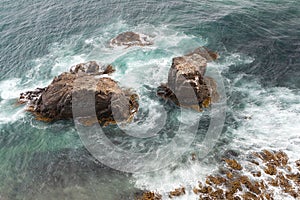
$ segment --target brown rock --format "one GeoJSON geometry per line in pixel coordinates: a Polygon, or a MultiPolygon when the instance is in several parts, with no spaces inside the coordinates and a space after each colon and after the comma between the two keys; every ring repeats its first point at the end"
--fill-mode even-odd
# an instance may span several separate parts
{"type": "Polygon", "coordinates": [[[222,185],[222,184],[226,183],[226,179],[222,177],[218,176],[216,177],[212,176],[208,176],[206,180],[206,183],[210,185],[214,184],[217,185],[222,185]]]}
{"type": "Polygon", "coordinates": [[[87,117],[87,124],[96,121],[91,118],[94,114],[101,122],[108,122],[112,123],[116,121],[125,121],[130,120],[138,108],[137,95],[128,90],[125,90],[119,87],[117,82],[106,76],[115,70],[110,65],[102,69],[95,61],[79,64],[71,68],[70,72],[63,73],[54,79],[48,87],[31,92],[23,93],[20,96],[20,101],[27,102],[30,110],[32,112],[36,115],[38,120],[49,121],[64,119],[69,119],[73,118],[73,110],[72,103],[76,102],[76,104],[80,110],[81,117],[87,117]],[[93,98],[94,105],[87,105],[87,98],[93,98]],[[98,78],[99,74],[105,76],[98,78]]]}
{"type": "Polygon", "coordinates": [[[286,166],[289,160],[289,159],[287,155],[287,154],[282,151],[278,151],[280,152],[276,152],[275,155],[276,159],[282,166],[286,166]]]}
{"type": "Polygon", "coordinates": [[[232,179],[233,178],[233,174],[231,172],[227,172],[226,175],[228,179],[232,179]]]}
{"type": "Polygon", "coordinates": [[[289,158],[288,157],[284,152],[280,151],[274,153],[270,151],[266,150],[263,150],[263,151],[259,153],[255,153],[255,156],[259,157],[261,159],[266,163],[266,162],[271,163],[276,166],[286,166],[288,162],[289,158]]]}
{"type": "Polygon", "coordinates": [[[37,88],[33,91],[28,91],[24,93],[21,93],[19,99],[18,103],[23,104],[28,102],[32,102],[30,103],[35,104],[36,102],[39,98],[42,92],[44,92],[45,88],[37,88]]]}
{"type": "Polygon", "coordinates": [[[200,190],[196,188],[193,188],[194,195],[195,194],[199,194],[200,192],[200,190]]]}
{"type": "Polygon", "coordinates": [[[271,193],[265,193],[264,196],[267,200],[274,200],[274,195],[271,193]]]}
{"type": "Polygon", "coordinates": [[[201,188],[200,189],[199,191],[204,194],[208,194],[212,192],[212,190],[213,192],[212,187],[208,186],[205,186],[201,188]]]}
{"type": "Polygon", "coordinates": [[[217,189],[217,190],[211,193],[210,195],[213,199],[222,200],[220,199],[225,199],[224,192],[222,189],[217,189]]]}
{"type": "Polygon", "coordinates": [[[298,161],[295,161],[297,167],[300,167],[300,160],[296,160],[298,161]]]}
{"type": "Polygon", "coordinates": [[[151,43],[149,36],[142,34],[137,33],[129,31],[120,34],[110,41],[110,45],[113,46],[128,46],[126,47],[135,46],[143,46],[152,45],[153,43],[152,41],[151,43]]]}
{"type": "Polygon", "coordinates": [[[162,200],[162,196],[159,194],[152,192],[146,192],[141,196],[143,197],[138,197],[137,200],[162,200]]]}
{"type": "Polygon", "coordinates": [[[233,181],[229,183],[227,187],[228,187],[229,191],[228,192],[233,195],[234,194],[238,191],[242,191],[242,186],[240,180],[233,180],[233,181]]]}
{"type": "Polygon", "coordinates": [[[196,154],[194,153],[192,153],[191,158],[192,161],[195,161],[197,158],[196,154]]]}
{"type": "Polygon", "coordinates": [[[264,170],[266,174],[272,175],[276,175],[277,173],[277,169],[275,165],[270,163],[268,164],[267,164],[265,169],[264,170]]]}
{"type": "Polygon", "coordinates": [[[232,159],[224,159],[228,166],[235,170],[242,170],[243,168],[236,160],[232,159]]]}
{"type": "Polygon", "coordinates": [[[185,188],[183,187],[181,188],[175,189],[175,190],[170,192],[169,195],[170,198],[178,196],[181,196],[185,194],[185,188]]]}
{"type": "Polygon", "coordinates": [[[253,171],[255,172],[251,172],[254,177],[261,177],[261,175],[262,175],[260,171],[253,171]]]}
{"type": "Polygon", "coordinates": [[[275,179],[271,178],[269,182],[269,184],[275,187],[278,187],[279,186],[279,182],[278,178],[275,179]]]}
{"type": "Polygon", "coordinates": [[[260,185],[258,182],[256,182],[252,183],[249,178],[250,177],[244,176],[243,175],[240,179],[241,183],[244,184],[249,191],[258,195],[261,194],[261,190],[259,189],[260,185]]]}
{"type": "Polygon", "coordinates": [[[264,191],[268,188],[265,182],[263,181],[261,181],[260,184],[260,188],[264,191]]]}
{"type": "Polygon", "coordinates": [[[259,197],[256,195],[250,192],[246,192],[243,196],[243,199],[246,200],[259,200],[259,197]]]}
{"type": "MultiPolygon", "coordinates": [[[[266,167],[265,169],[266,173],[274,177],[267,177],[262,175],[258,168],[253,169],[251,164],[251,168],[245,167],[244,170],[236,160],[224,159],[230,169],[226,168],[220,168],[223,170],[219,170],[220,176],[207,176],[206,184],[199,183],[199,189],[194,187],[193,192],[198,195],[199,195],[200,199],[206,199],[217,200],[221,199],[236,200],[240,199],[253,200],[267,199],[268,200],[274,200],[274,187],[296,199],[300,197],[300,191],[299,187],[300,181],[300,173],[291,173],[285,170],[288,166],[284,163],[288,163],[288,157],[282,152],[274,152],[265,150],[261,152],[257,152],[258,157],[262,159],[266,167]],[[226,173],[231,175],[227,175],[227,179],[222,177],[226,175],[226,173]],[[254,176],[249,175],[250,171],[254,176]],[[248,170],[256,170],[253,172],[248,170]]],[[[178,189],[173,192],[177,195],[169,196],[172,197],[180,194],[180,189],[178,189]]],[[[256,165],[260,167],[264,165],[256,165]]],[[[252,163],[250,159],[249,163],[252,163]]]]}
{"type": "Polygon", "coordinates": [[[170,100],[179,106],[191,108],[201,112],[201,108],[205,108],[209,106],[212,102],[218,101],[219,97],[217,90],[217,86],[216,82],[212,78],[204,76],[206,71],[207,61],[208,61],[202,54],[195,50],[196,51],[184,56],[177,57],[173,59],[172,65],[169,71],[167,84],[163,84],[158,88],[157,95],[165,99],[170,100]]]}
{"type": "Polygon", "coordinates": [[[286,177],[290,180],[295,181],[293,182],[299,186],[300,186],[300,174],[298,173],[296,174],[287,174],[286,177]]]}

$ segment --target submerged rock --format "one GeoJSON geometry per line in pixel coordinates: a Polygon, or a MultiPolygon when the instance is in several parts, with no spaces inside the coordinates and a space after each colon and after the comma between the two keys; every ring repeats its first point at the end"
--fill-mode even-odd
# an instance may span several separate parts
{"type": "Polygon", "coordinates": [[[130,32],[125,32],[120,34],[116,37],[111,40],[110,43],[111,46],[128,46],[126,47],[135,46],[146,46],[154,44],[151,42],[149,36],[142,34],[137,33],[129,31],[130,32]]]}
{"type": "Polygon", "coordinates": [[[158,88],[157,95],[165,99],[170,100],[179,106],[192,108],[196,110],[201,110],[201,108],[208,107],[212,102],[216,102],[219,98],[217,90],[217,85],[215,81],[210,77],[205,76],[207,62],[217,59],[218,55],[216,53],[209,51],[207,48],[201,47],[188,54],[183,56],[173,58],[172,65],[169,71],[168,78],[168,82],[165,84],[163,84],[158,88]]]}
{"type": "MultiPolygon", "coordinates": [[[[51,84],[45,88],[41,88],[21,94],[19,101],[28,105],[28,110],[32,112],[36,115],[38,120],[48,121],[73,118],[72,107],[72,96],[76,94],[76,102],[82,104],[86,103],[86,99],[90,94],[94,95],[95,101],[95,105],[89,105],[95,110],[98,120],[104,123],[112,123],[130,120],[138,108],[137,95],[131,91],[119,87],[118,83],[109,77],[108,75],[114,71],[111,65],[100,67],[96,62],[92,61],[87,63],[82,63],[72,67],[69,72],[65,72],[54,78],[51,84]]],[[[82,112],[83,117],[89,117],[90,114],[83,109],[82,112]]]]}

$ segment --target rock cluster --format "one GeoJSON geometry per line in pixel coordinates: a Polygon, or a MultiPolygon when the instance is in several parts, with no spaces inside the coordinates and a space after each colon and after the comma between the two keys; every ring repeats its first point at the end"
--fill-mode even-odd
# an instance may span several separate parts
{"type": "Polygon", "coordinates": [[[205,75],[207,64],[207,62],[217,59],[218,55],[204,47],[200,47],[190,53],[183,56],[173,58],[172,64],[168,76],[168,81],[166,84],[162,84],[158,89],[157,93],[161,98],[172,101],[174,103],[179,106],[195,109],[200,111],[201,109],[209,106],[212,102],[216,102],[219,97],[217,90],[217,85],[213,78],[206,76],[205,75]]]}
{"type": "Polygon", "coordinates": [[[110,78],[108,75],[114,71],[112,65],[104,66],[99,65],[94,61],[86,63],[82,63],[72,67],[69,72],[65,72],[54,78],[51,84],[45,88],[39,88],[34,91],[31,91],[21,94],[19,101],[28,105],[28,110],[35,114],[38,120],[49,121],[64,119],[69,119],[73,118],[72,107],[72,98],[75,93],[83,105],[86,101],[87,95],[92,94],[95,99],[95,105],[90,105],[96,108],[95,109],[96,115],[99,121],[106,123],[113,123],[117,121],[126,121],[131,119],[135,112],[137,112],[139,104],[137,100],[138,96],[130,90],[123,89],[119,87],[117,82],[110,78]]]}
{"type": "Polygon", "coordinates": [[[274,199],[274,192],[272,187],[276,187],[283,193],[285,193],[295,198],[299,196],[300,190],[300,172],[292,173],[292,168],[288,164],[288,157],[284,152],[280,151],[275,152],[264,150],[261,152],[257,152],[253,154],[252,158],[248,161],[248,165],[243,168],[242,165],[235,160],[225,159],[224,160],[226,164],[225,169],[222,170],[219,175],[207,177],[205,184],[200,183],[198,187],[194,188],[194,193],[199,195],[200,199],[247,199],[256,200],[265,199],[269,200],[274,199]]]}
{"type": "MultiPolygon", "coordinates": [[[[52,83],[48,87],[40,88],[20,94],[19,102],[28,104],[28,110],[35,114],[38,120],[49,121],[73,118],[73,102],[79,103],[74,100],[74,94],[80,99],[80,103],[84,105],[87,96],[94,92],[95,98],[95,105],[88,105],[94,107],[98,120],[106,124],[118,122],[129,121],[138,110],[138,95],[131,91],[119,87],[117,82],[107,76],[115,71],[111,65],[105,66],[101,66],[95,61],[86,62],[71,67],[70,71],[61,74],[53,79],[52,83]]],[[[173,62],[169,72],[167,84],[162,84],[158,89],[157,93],[159,97],[169,100],[180,106],[191,108],[200,111],[204,107],[208,107],[211,103],[218,100],[217,86],[215,81],[210,77],[205,76],[207,62],[217,59],[218,54],[211,51],[204,47],[200,47],[186,55],[179,57],[173,58],[173,62]]],[[[120,34],[110,41],[110,46],[144,46],[153,44],[149,36],[129,31],[120,34]]],[[[94,119],[88,120],[88,114],[85,114],[86,119],[81,119],[88,125],[96,123],[94,119]]],[[[83,115],[86,112],[82,111],[83,115]]]]}
{"type": "MultiPolygon", "coordinates": [[[[296,161],[294,164],[290,162],[288,156],[282,151],[274,151],[263,150],[263,151],[254,153],[250,155],[244,166],[234,159],[224,159],[224,166],[214,175],[209,175],[204,182],[199,182],[198,186],[193,188],[194,194],[198,195],[200,200],[219,200],[223,199],[230,200],[274,200],[275,196],[274,190],[280,191],[280,193],[285,194],[296,199],[300,197],[300,160],[296,161]]],[[[185,194],[185,188],[183,191],[181,188],[169,193],[169,197],[180,196],[185,194]]],[[[150,198],[146,200],[151,200],[154,198],[150,198]]]]}

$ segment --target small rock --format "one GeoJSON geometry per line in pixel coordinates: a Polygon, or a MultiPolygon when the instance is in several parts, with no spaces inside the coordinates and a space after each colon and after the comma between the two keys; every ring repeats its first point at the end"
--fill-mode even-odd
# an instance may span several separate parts
{"type": "Polygon", "coordinates": [[[243,168],[236,160],[232,159],[225,159],[225,161],[229,167],[231,167],[233,169],[238,170],[242,170],[243,168]]]}
{"type": "Polygon", "coordinates": [[[138,197],[137,200],[162,200],[162,196],[160,194],[152,192],[146,192],[144,193],[143,193],[142,197],[138,197]]]}
{"type": "Polygon", "coordinates": [[[110,45],[113,46],[128,46],[126,47],[135,46],[146,46],[154,44],[152,43],[154,42],[150,41],[150,37],[146,35],[138,33],[132,32],[133,31],[129,31],[120,34],[116,37],[110,41],[110,45]]]}
{"type": "Polygon", "coordinates": [[[185,193],[185,188],[183,187],[181,188],[175,189],[175,190],[170,192],[169,195],[170,198],[184,195],[185,193]]]}

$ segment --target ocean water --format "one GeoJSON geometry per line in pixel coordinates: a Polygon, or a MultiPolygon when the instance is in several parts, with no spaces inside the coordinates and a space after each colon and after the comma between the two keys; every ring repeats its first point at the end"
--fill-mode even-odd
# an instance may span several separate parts
{"type": "MultiPolygon", "coordinates": [[[[292,160],[299,159],[300,147],[300,1],[292,0],[245,0],[239,1],[223,0],[199,1],[195,0],[181,1],[132,1],[126,0],[78,1],[37,0],[17,1],[0,0],[0,163],[0,200],[31,199],[101,199],[105,200],[134,199],[134,194],[145,189],[160,192],[167,200],[167,192],[181,186],[191,188],[217,168],[221,158],[230,151],[242,156],[250,152],[263,149],[284,150],[292,160]],[[183,154],[158,171],[146,173],[126,173],[109,168],[99,162],[86,150],[73,121],[60,121],[49,124],[37,121],[16,102],[20,93],[34,88],[47,86],[55,76],[69,69],[72,65],[93,60],[106,64],[112,63],[117,70],[112,77],[125,87],[134,88],[140,96],[140,112],[132,124],[125,126],[114,126],[103,128],[110,139],[121,148],[138,152],[158,151],[160,146],[165,146],[177,135],[184,137],[187,132],[178,130],[178,124],[190,125],[196,122],[198,126],[189,146],[185,148],[183,154]],[[212,117],[211,110],[196,114],[185,110],[179,110],[157,99],[155,92],[158,85],[167,81],[167,75],[173,57],[185,54],[200,46],[206,46],[220,54],[220,59],[208,64],[208,74],[219,77],[218,82],[223,101],[226,105],[225,121],[220,134],[205,158],[195,162],[189,160],[191,153],[201,154],[203,148],[210,145],[204,143],[212,117]],[[133,31],[149,35],[153,39],[154,45],[145,47],[119,48],[109,48],[108,41],[123,31],[133,31]],[[131,134],[131,136],[119,134],[122,130],[131,134]]],[[[187,195],[177,199],[197,199],[196,195],[187,189],[187,195]]],[[[277,199],[286,198],[278,194],[277,199]]],[[[176,149],[170,149],[174,152],[182,150],[176,149]]]]}

